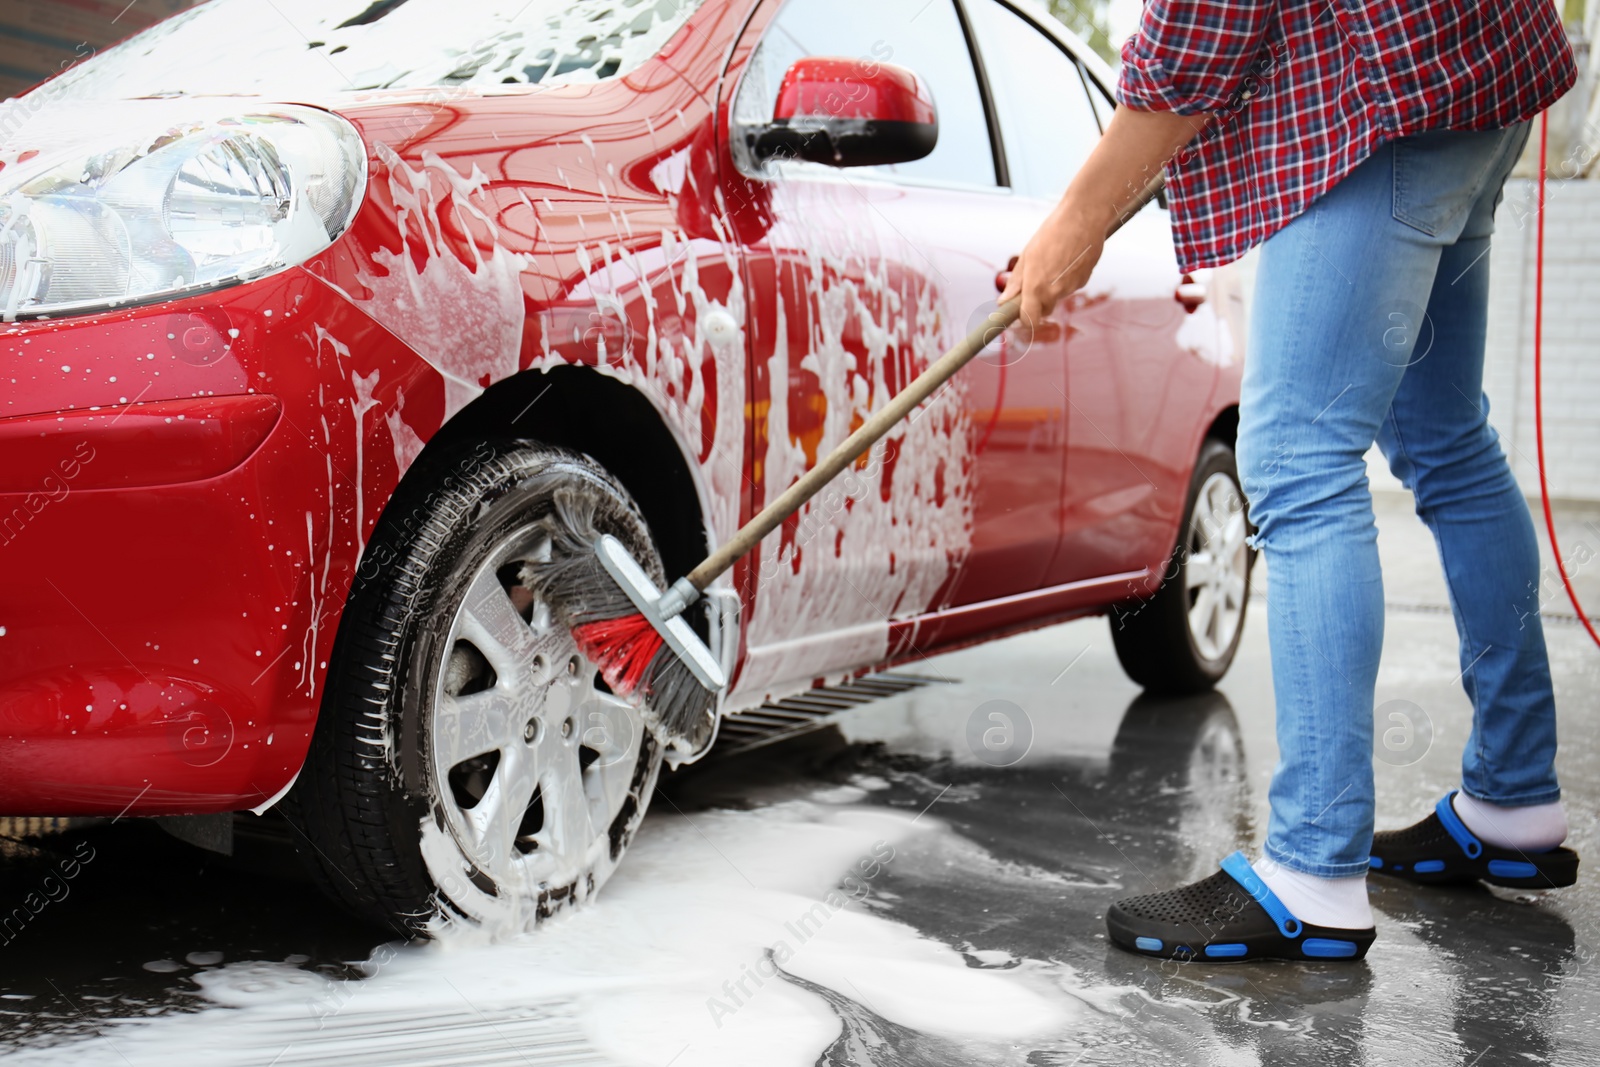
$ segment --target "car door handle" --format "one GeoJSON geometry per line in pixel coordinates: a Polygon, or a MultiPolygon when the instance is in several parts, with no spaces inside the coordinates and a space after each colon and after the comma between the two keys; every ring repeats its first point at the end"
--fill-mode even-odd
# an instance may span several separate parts
{"type": "Polygon", "coordinates": [[[1183,306],[1188,314],[1193,314],[1207,298],[1207,290],[1205,286],[1195,281],[1191,275],[1184,274],[1174,293],[1175,300],[1183,306]]]}
{"type": "Polygon", "coordinates": [[[997,272],[995,279],[996,290],[1003,293],[1009,284],[1011,276],[1019,262],[1021,256],[1012,256],[1004,270],[997,272]]]}

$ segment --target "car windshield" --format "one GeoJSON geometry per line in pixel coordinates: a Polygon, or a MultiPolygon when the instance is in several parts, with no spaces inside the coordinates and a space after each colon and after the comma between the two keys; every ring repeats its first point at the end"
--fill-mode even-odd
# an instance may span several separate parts
{"type": "Polygon", "coordinates": [[[57,100],[100,100],[183,95],[256,95],[303,98],[347,91],[437,87],[475,88],[594,81],[626,73],[655,53],[701,4],[702,0],[210,0],[74,67],[39,91],[57,100]]]}

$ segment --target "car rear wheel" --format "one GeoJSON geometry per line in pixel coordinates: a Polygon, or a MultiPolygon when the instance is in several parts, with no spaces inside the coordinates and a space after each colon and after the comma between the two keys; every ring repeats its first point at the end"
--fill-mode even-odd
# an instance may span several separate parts
{"type": "Polygon", "coordinates": [[[1129,677],[1150,692],[1161,694],[1191,694],[1211,688],[1225,675],[1236,653],[1245,620],[1254,552],[1246,542],[1249,528],[1233,450],[1222,441],[1207,439],[1192,476],[1180,536],[1160,590],[1150,599],[1113,608],[1110,618],[1117,655],[1129,677]]]}
{"type": "Polygon", "coordinates": [[[499,929],[522,929],[595,893],[614,870],[645,811],[663,755],[636,708],[614,696],[537,593],[537,571],[605,532],[620,539],[660,585],[662,568],[643,519],[620,486],[585,456],[515,442],[423,459],[384,513],[344,613],[313,745],[286,811],[319,884],[347,908],[409,936],[425,933],[434,923],[465,920],[499,929]]]}

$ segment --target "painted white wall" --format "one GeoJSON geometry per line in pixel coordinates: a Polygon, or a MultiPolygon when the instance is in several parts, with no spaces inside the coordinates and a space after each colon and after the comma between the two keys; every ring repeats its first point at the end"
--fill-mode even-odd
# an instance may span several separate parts
{"type": "MultiPolygon", "coordinates": [[[[1551,182],[1547,192],[1544,339],[1545,437],[1551,497],[1600,501],[1600,181],[1551,182]]],[[[1538,495],[1533,366],[1536,190],[1533,181],[1517,178],[1509,182],[1497,219],[1490,260],[1491,292],[1485,382],[1491,417],[1521,485],[1529,496],[1538,495]]],[[[1399,488],[1375,450],[1368,462],[1374,488],[1399,488]]]]}
{"type": "MultiPolygon", "coordinates": [[[[1600,181],[1553,182],[1547,188],[1544,315],[1544,383],[1547,453],[1552,496],[1600,500],[1600,181]]],[[[1536,270],[1535,183],[1521,180],[1510,183],[1499,217],[1491,257],[1492,287],[1486,390],[1517,474],[1531,495],[1537,488],[1533,374],[1534,297],[1536,270]]]]}

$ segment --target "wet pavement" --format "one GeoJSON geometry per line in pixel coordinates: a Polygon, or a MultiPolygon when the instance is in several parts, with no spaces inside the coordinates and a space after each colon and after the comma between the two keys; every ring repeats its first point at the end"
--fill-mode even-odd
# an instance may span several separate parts
{"type": "MultiPolygon", "coordinates": [[[[1379,939],[1363,964],[1177,965],[1130,956],[1106,944],[1101,916],[1112,899],[1197,878],[1233,849],[1259,847],[1275,747],[1263,604],[1255,600],[1238,662],[1218,693],[1177,702],[1146,699],[1121,675],[1103,619],[1082,620],[914,665],[932,683],[843,713],[822,730],[705,764],[666,780],[625,866],[595,905],[514,943],[482,944],[469,937],[408,949],[327,907],[297,872],[271,821],[230,860],[208,855],[134,819],[0,845],[0,919],[31,897],[35,907],[0,935],[0,1060],[25,1064],[622,1064],[1023,1065],[1284,1063],[1458,1065],[1600,1063],[1600,892],[1587,874],[1575,889],[1545,895],[1484,889],[1428,890],[1373,880],[1379,939]]],[[[1378,706],[1407,720],[1376,755],[1379,826],[1408,825],[1455,783],[1470,712],[1459,685],[1454,632],[1426,535],[1398,497],[1382,497],[1379,506],[1391,606],[1378,706]]],[[[1592,863],[1600,856],[1600,657],[1552,585],[1547,630],[1563,722],[1560,764],[1574,847],[1592,863]]],[[[1596,544],[1594,510],[1564,516],[1563,536],[1596,544]]]]}

